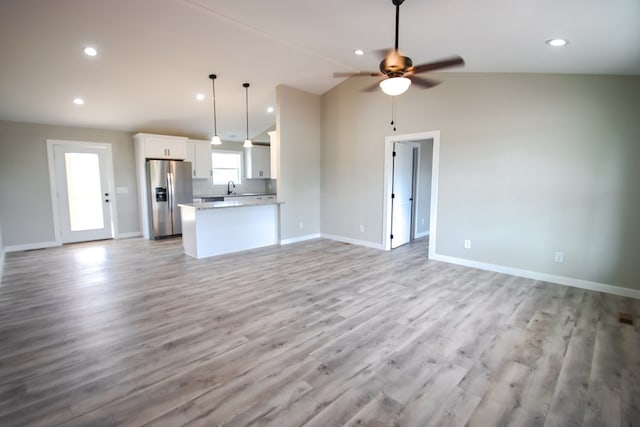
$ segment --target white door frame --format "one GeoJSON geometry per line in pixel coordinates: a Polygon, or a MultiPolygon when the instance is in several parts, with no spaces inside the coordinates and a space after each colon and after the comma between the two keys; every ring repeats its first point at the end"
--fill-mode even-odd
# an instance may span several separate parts
{"type": "Polygon", "coordinates": [[[393,174],[393,168],[392,155],[394,142],[413,142],[430,139],[433,140],[433,150],[430,207],[429,242],[428,257],[433,258],[436,253],[437,208],[439,161],[440,135],[440,131],[431,131],[418,133],[399,135],[393,135],[385,137],[384,170],[384,183],[383,216],[384,214],[382,239],[384,250],[391,250],[391,244],[390,234],[391,226],[391,194],[393,174]]]}
{"type": "Polygon", "coordinates": [[[78,141],[46,139],[47,149],[47,156],[49,172],[50,190],[55,241],[59,245],[63,245],[62,236],[62,231],[60,221],[58,193],[55,164],[54,150],[56,146],[79,147],[88,147],[104,149],[107,157],[107,169],[106,171],[108,184],[110,189],[110,199],[109,207],[111,215],[111,231],[112,238],[115,238],[117,226],[115,187],[113,165],[112,144],[108,143],[102,143],[78,141]]]}

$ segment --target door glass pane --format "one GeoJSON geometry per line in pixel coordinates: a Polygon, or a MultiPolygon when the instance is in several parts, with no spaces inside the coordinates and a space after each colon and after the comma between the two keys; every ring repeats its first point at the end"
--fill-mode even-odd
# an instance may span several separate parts
{"type": "Polygon", "coordinates": [[[101,188],[99,158],[98,154],[88,153],[65,153],[65,158],[67,185],[69,200],[70,222],[71,231],[79,231],[99,229],[104,228],[104,223],[101,188]]]}

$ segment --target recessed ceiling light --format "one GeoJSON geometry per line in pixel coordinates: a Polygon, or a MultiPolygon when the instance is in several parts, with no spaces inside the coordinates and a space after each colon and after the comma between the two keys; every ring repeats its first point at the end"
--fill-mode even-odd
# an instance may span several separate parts
{"type": "Polygon", "coordinates": [[[354,54],[360,56],[364,55],[366,53],[361,49],[357,49],[353,51],[354,54]]]}
{"type": "Polygon", "coordinates": [[[560,38],[556,39],[551,39],[546,41],[547,44],[554,47],[560,47],[564,46],[568,44],[568,41],[564,39],[558,39],[560,38]]]}
{"type": "Polygon", "coordinates": [[[84,104],[84,100],[82,98],[76,97],[78,98],[74,98],[73,103],[77,105],[82,105],[84,104]]]}
{"type": "Polygon", "coordinates": [[[196,99],[199,101],[201,101],[205,99],[205,95],[201,93],[199,93],[196,95],[196,99]]]}
{"type": "Polygon", "coordinates": [[[270,107],[267,108],[267,112],[269,113],[273,113],[274,112],[274,108],[270,106],[270,107]]]}
{"type": "Polygon", "coordinates": [[[97,55],[97,50],[93,47],[88,46],[90,47],[84,47],[84,53],[88,56],[92,56],[92,57],[97,55]]]}

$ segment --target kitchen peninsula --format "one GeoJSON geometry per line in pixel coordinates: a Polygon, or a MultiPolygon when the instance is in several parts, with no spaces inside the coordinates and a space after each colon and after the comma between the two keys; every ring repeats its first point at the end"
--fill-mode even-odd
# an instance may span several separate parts
{"type": "Polygon", "coordinates": [[[228,253],[278,244],[279,240],[279,207],[280,203],[273,199],[244,201],[240,200],[212,202],[180,204],[182,223],[182,237],[184,253],[198,259],[228,253]]]}

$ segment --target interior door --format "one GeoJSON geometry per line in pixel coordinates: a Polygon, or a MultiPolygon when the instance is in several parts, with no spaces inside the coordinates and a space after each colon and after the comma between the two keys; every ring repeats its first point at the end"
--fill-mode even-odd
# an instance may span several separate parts
{"type": "Polygon", "coordinates": [[[394,145],[393,170],[392,193],[392,214],[391,232],[392,236],[391,243],[391,247],[395,248],[407,243],[411,240],[411,231],[413,196],[413,147],[407,143],[396,143],[394,145]]]}
{"type": "Polygon", "coordinates": [[[62,243],[66,243],[113,238],[112,212],[110,202],[113,193],[109,187],[107,148],[91,145],[54,145],[54,159],[56,184],[62,243]]]}

